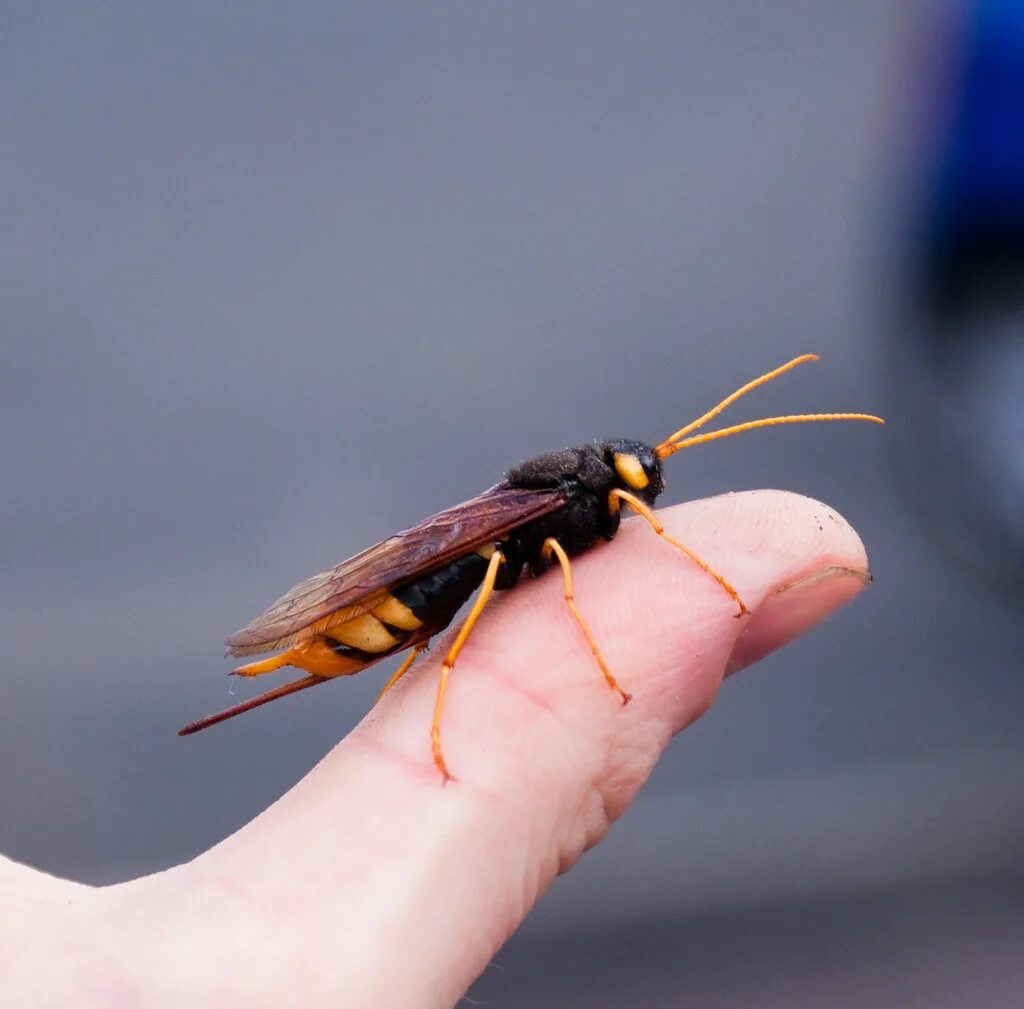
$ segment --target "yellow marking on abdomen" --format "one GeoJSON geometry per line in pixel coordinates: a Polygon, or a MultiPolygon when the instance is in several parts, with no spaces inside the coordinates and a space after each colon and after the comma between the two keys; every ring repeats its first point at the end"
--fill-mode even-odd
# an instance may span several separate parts
{"type": "Polygon", "coordinates": [[[313,674],[327,678],[353,674],[366,667],[367,662],[361,659],[337,654],[323,637],[317,637],[270,658],[239,667],[234,671],[236,675],[247,676],[255,676],[287,666],[294,666],[313,674]]]}
{"type": "Polygon", "coordinates": [[[239,667],[233,671],[235,675],[253,677],[265,674],[291,664],[291,661],[288,656],[297,649],[292,649],[274,656],[247,664],[239,667]]]}
{"type": "Polygon", "coordinates": [[[331,628],[329,632],[329,637],[343,644],[367,653],[376,654],[387,652],[400,644],[400,640],[389,633],[377,617],[368,613],[353,619],[345,623],[331,628]]]}
{"type": "Polygon", "coordinates": [[[410,608],[393,596],[389,595],[384,601],[373,609],[372,614],[389,625],[407,631],[412,631],[422,627],[422,622],[413,612],[410,608]]]}

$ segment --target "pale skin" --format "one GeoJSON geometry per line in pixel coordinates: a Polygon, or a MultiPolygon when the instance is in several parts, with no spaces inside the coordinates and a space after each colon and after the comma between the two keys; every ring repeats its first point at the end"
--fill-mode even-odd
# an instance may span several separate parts
{"type": "MultiPolygon", "coordinates": [[[[444,1009],[454,1006],[558,874],[567,870],[623,815],[670,740],[708,709],[728,673],[736,672],[796,637],[855,596],[868,582],[864,547],[847,522],[825,505],[789,494],[765,491],[725,496],[658,511],[667,531],[727,576],[753,614],[737,620],[735,605],[715,582],[655,535],[641,518],[625,522],[615,541],[573,561],[575,596],[611,669],[633,698],[627,706],[608,686],[563,598],[562,577],[557,570],[494,598],[453,670],[443,721],[444,755],[456,780],[443,787],[431,756],[429,730],[443,647],[423,656],[374,711],[292,790],[241,830],[184,866],[114,886],[94,888],[52,877],[17,863],[0,860],[0,990],[9,1006],[176,1007],[347,1009],[444,1009]]],[[[274,716],[302,722],[302,703],[283,701],[274,716]]]]}

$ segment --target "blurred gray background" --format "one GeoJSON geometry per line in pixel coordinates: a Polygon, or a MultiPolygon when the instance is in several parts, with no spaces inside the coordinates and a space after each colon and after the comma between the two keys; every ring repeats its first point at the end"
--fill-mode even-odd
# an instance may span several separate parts
{"type": "MultiPolygon", "coordinates": [[[[748,378],[802,351],[824,359],[764,390],[735,419],[795,410],[884,409],[892,376],[885,292],[891,282],[885,194],[922,8],[883,2],[757,3],[695,4],[4,4],[0,14],[4,156],[0,170],[0,606],[5,682],[0,719],[0,849],[51,872],[102,883],[184,861],[245,822],[306,772],[372,703],[385,669],[254,713],[188,741],[174,735],[182,723],[228,703],[221,640],[292,583],[489,484],[510,464],[537,451],[599,436],[663,437],[748,378]]],[[[842,425],[764,432],[674,459],[667,502],[764,485],[788,488],[830,501],[862,532],[877,582],[851,609],[725,688],[714,710],[674,745],[631,815],[554,890],[471,993],[495,1006],[1020,1006],[1024,989],[1024,758],[1021,607],[938,551],[905,495],[883,431],[842,425]]]]}

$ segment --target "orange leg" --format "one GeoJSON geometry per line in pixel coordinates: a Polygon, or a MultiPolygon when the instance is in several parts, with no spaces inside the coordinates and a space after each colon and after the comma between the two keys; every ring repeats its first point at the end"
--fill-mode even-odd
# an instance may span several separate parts
{"type": "Polygon", "coordinates": [[[388,680],[379,694],[377,700],[378,703],[405,674],[409,669],[417,658],[427,647],[427,643],[415,646],[408,657],[402,662],[393,675],[388,680]]]}
{"type": "Polygon", "coordinates": [[[574,600],[573,584],[569,559],[565,551],[555,538],[551,537],[545,541],[541,556],[549,560],[554,553],[561,567],[564,580],[564,599],[582,631],[601,670],[609,686],[619,694],[624,705],[630,701],[631,695],[623,690],[609,669],[590,630],[574,600]]]}
{"type": "Polygon", "coordinates": [[[648,522],[657,534],[681,551],[722,587],[739,607],[737,618],[750,613],[735,588],[722,576],[680,542],[668,534],[652,509],[641,500],[629,492],[619,489],[613,489],[609,495],[609,507],[613,512],[618,509],[620,500],[625,502],[648,522]]]}
{"type": "Polygon", "coordinates": [[[432,751],[435,764],[442,775],[445,783],[449,780],[454,780],[447,768],[442,753],[440,735],[440,726],[444,700],[450,673],[458,657],[494,588],[499,566],[506,561],[501,551],[495,550],[490,557],[488,567],[476,600],[442,663],[441,674],[435,704],[431,732],[432,751]]]}

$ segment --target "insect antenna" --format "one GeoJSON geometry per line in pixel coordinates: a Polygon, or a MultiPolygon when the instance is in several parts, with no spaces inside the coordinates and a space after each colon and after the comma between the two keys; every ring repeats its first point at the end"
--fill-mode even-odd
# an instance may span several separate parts
{"type": "Polygon", "coordinates": [[[792,415],[759,419],[704,434],[686,437],[717,416],[742,396],[803,363],[820,360],[816,354],[806,354],[798,357],[755,379],[738,389],[705,414],[676,432],[656,447],[655,451],[660,459],[665,459],[684,448],[762,427],[794,423],[847,420],[861,420],[881,424],[885,421],[876,416],[862,413],[829,413],[792,415]]]}

